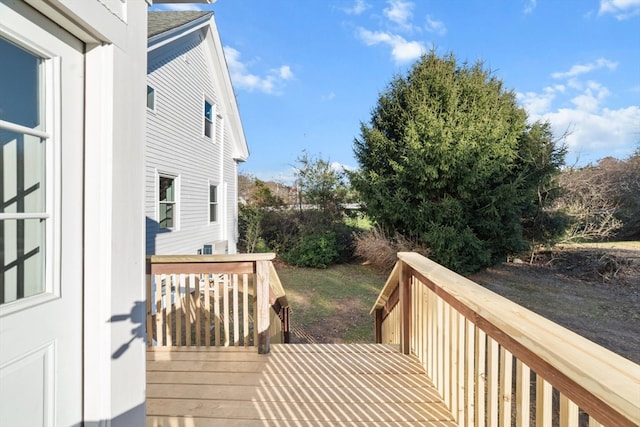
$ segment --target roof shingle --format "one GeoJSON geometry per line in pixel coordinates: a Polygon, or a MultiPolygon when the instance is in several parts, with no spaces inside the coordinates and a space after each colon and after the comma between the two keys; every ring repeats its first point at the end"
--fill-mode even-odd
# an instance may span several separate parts
{"type": "Polygon", "coordinates": [[[148,38],[179,27],[204,16],[213,14],[213,12],[191,11],[152,11],[148,13],[148,38]]]}

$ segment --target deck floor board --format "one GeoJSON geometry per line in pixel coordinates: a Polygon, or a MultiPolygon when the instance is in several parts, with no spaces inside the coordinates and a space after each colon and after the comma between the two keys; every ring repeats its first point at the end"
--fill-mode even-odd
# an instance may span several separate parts
{"type": "Polygon", "coordinates": [[[422,426],[453,427],[453,418],[422,368],[414,358],[400,354],[394,347],[381,345],[306,344],[302,345],[273,345],[270,355],[260,355],[254,350],[228,348],[224,349],[182,348],[177,351],[149,349],[147,356],[147,427],[276,426],[422,426]]]}

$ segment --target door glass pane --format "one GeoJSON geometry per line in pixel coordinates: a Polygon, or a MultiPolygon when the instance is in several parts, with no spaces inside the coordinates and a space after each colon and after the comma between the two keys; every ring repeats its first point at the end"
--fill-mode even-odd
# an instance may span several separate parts
{"type": "MultiPolygon", "coordinates": [[[[48,216],[46,200],[46,140],[38,137],[15,132],[0,128],[0,212],[4,217],[0,222],[0,305],[44,292],[46,288],[45,275],[45,241],[48,216]]],[[[34,129],[45,130],[43,117],[44,105],[42,70],[43,60],[10,42],[0,37],[0,56],[3,64],[0,68],[0,120],[34,129]]]]}
{"type": "Polygon", "coordinates": [[[45,141],[38,137],[16,133],[0,129],[0,202],[0,213],[45,213],[45,141]]]}
{"type": "Polygon", "coordinates": [[[2,58],[2,66],[0,66],[0,120],[6,121],[32,128],[42,129],[42,103],[40,98],[41,90],[40,65],[43,60],[4,39],[0,38],[0,58],[2,58]]]}
{"type": "Polygon", "coordinates": [[[45,226],[46,221],[42,219],[27,219],[25,220],[6,220],[0,221],[0,234],[3,238],[0,247],[0,259],[4,272],[0,277],[0,304],[31,296],[44,292],[44,286],[45,226]]]}

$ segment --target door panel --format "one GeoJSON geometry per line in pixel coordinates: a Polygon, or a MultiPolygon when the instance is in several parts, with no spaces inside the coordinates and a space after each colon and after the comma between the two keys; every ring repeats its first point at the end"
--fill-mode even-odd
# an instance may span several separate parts
{"type": "Polygon", "coordinates": [[[84,45],[78,40],[21,1],[0,0],[0,139],[0,426],[74,426],[82,423],[82,257],[83,191],[84,45]]]}

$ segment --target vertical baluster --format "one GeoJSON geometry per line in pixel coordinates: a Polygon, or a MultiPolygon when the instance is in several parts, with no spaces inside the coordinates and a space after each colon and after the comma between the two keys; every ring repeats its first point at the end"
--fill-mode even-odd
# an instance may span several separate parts
{"type": "Polygon", "coordinates": [[[158,346],[165,346],[164,335],[164,312],[162,296],[162,282],[166,275],[155,275],[155,283],[156,287],[155,291],[156,315],[156,341],[158,346]]]}
{"type": "Polygon", "coordinates": [[[173,314],[174,306],[172,301],[173,299],[173,294],[172,290],[175,278],[175,274],[169,274],[166,279],[165,296],[166,318],[165,322],[166,332],[166,340],[167,346],[173,346],[173,314]]]}
{"type": "Polygon", "coordinates": [[[249,307],[248,300],[248,276],[245,272],[243,275],[243,337],[243,343],[245,347],[249,345],[249,307]]]}
{"type": "Polygon", "coordinates": [[[186,346],[192,346],[192,332],[193,310],[193,303],[191,290],[193,289],[193,284],[195,280],[194,274],[189,274],[189,275],[185,283],[185,330],[186,346]]]}
{"type": "Polygon", "coordinates": [[[222,346],[221,337],[221,333],[220,329],[221,325],[220,318],[221,314],[220,311],[220,294],[221,290],[222,282],[220,275],[216,275],[214,279],[214,337],[216,346],[222,346]]]}
{"type": "Polygon", "coordinates": [[[175,314],[176,330],[176,340],[175,345],[182,346],[182,318],[184,313],[182,301],[182,288],[184,287],[185,279],[185,275],[180,273],[178,283],[176,284],[175,297],[175,306],[176,310],[175,314]]]}
{"type": "Polygon", "coordinates": [[[577,405],[563,394],[560,394],[560,427],[577,427],[579,419],[579,410],[577,405]]]}
{"type": "Polygon", "coordinates": [[[258,292],[258,281],[257,274],[253,274],[253,320],[254,342],[255,346],[259,347],[258,330],[258,302],[257,298],[258,292]]]}
{"type": "Polygon", "coordinates": [[[457,393],[458,389],[458,358],[457,354],[458,332],[458,323],[457,312],[454,308],[449,306],[450,310],[450,365],[451,373],[448,381],[450,384],[450,403],[449,407],[456,421],[458,421],[457,415],[458,409],[458,397],[457,393]]]}
{"type": "Polygon", "coordinates": [[[466,409],[464,396],[466,392],[465,371],[466,347],[465,349],[466,335],[466,318],[456,311],[456,314],[458,326],[458,339],[456,349],[458,360],[457,364],[458,368],[457,382],[453,385],[457,387],[457,398],[458,414],[456,419],[459,425],[464,423],[466,409]]]}
{"type": "Polygon", "coordinates": [[[436,342],[437,332],[437,324],[438,320],[437,315],[437,296],[430,290],[428,290],[429,300],[429,323],[430,323],[428,344],[429,346],[429,375],[434,381],[437,380],[436,370],[437,368],[437,346],[436,342]]]}
{"type": "Polygon", "coordinates": [[[437,388],[441,395],[444,395],[444,368],[445,364],[444,359],[445,355],[444,348],[444,337],[445,333],[444,326],[444,303],[441,298],[437,295],[437,341],[436,345],[437,351],[437,388]]]}
{"type": "Polygon", "coordinates": [[[536,375],[536,427],[543,427],[550,426],[552,422],[552,386],[539,375],[536,375]]]}
{"type": "Polygon", "coordinates": [[[423,313],[425,324],[423,331],[424,334],[423,343],[424,365],[425,369],[431,379],[431,368],[432,358],[430,344],[431,330],[430,303],[429,298],[430,290],[424,285],[422,286],[423,290],[422,296],[423,302],[422,304],[423,308],[423,313]]]}
{"type": "Polygon", "coordinates": [[[154,302],[152,285],[153,281],[153,277],[150,271],[151,266],[147,263],[146,286],[146,302],[147,316],[146,320],[147,336],[147,346],[152,348],[153,344],[153,327],[152,314],[153,300],[154,302]]]}
{"type": "Polygon", "coordinates": [[[476,391],[475,387],[476,379],[475,351],[476,345],[476,327],[470,320],[466,320],[465,346],[466,344],[465,373],[466,376],[465,381],[465,400],[466,426],[471,427],[475,425],[475,399],[476,391]]]}
{"type": "Polygon", "coordinates": [[[204,305],[204,312],[205,318],[204,325],[205,339],[204,346],[211,346],[211,318],[210,295],[211,281],[208,274],[204,274],[204,287],[203,291],[204,305]]]}
{"type": "Polygon", "coordinates": [[[229,305],[229,283],[230,279],[229,274],[225,274],[224,277],[223,288],[222,292],[223,304],[223,310],[224,334],[224,346],[228,347],[230,343],[230,328],[229,305]]]}
{"type": "Polygon", "coordinates": [[[202,346],[202,329],[201,312],[202,308],[201,299],[201,281],[199,277],[195,277],[194,283],[194,287],[195,309],[195,326],[196,332],[195,337],[195,341],[196,346],[202,346]]]}
{"type": "Polygon", "coordinates": [[[256,324],[258,331],[258,352],[261,354],[266,354],[270,352],[270,345],[269,326],[270,319],[269,288],[269,267],[267,262],[263,261],[258,261],[256,264],[257,300],[257,309],[256,324]]]}
{"type": "Polygon", "coordinates": [[[500,389],[499,410],[500,426],[505,427],[511,427],[511,421],[512,387],[512,377],[513,357],[511,353],[502,347],[500,348],[500,389]]]}
{"type": "Polygon", "coordinates": [[[240,338],[239,331],[240,320],[239,319],[239,291],[238,274],[233,274],[233,301],[234,323],[234,334],[233,338],[234,346],[238,346],[240,338]]]}
{"type": "Polygon", "coordinates": [[[444,319],[443,328],[443,369],[444,373],[442,390],[445,404],[448,408],[451,408],[451,329],[451,313],[450,315],[451,308],[448,303],[443,302],[443,321],[444,319]]]}
{"type": "Polygon", "coordinates": [[[476,400],[475,404],[476,408],[476,414],[475,418],[478,427],[482,427],[486,425],[486,406],[485,401],[487,393],[487,368],[486,359],[487,353],[486,342],[487,340],[486,333],[479,328],[476,328],[476,393],[476,400]]]}
{"type": "Polygon", "coordinates": [[[530,394],[531,390],[530,369],[529,367],[519,360],[517,360],[516,365],[516,427],[529,427],[530,423],[530,394]]]}
{"type": "Polygon", "coordinates": [[[497,342],[488,336],[487,355],[487,379],[488,383],[487,400],[487,413],[488,417],[487,424],[490,427],[494,427],[498,426],[498,422],[499,380],[499,347],[497,342]]]}

